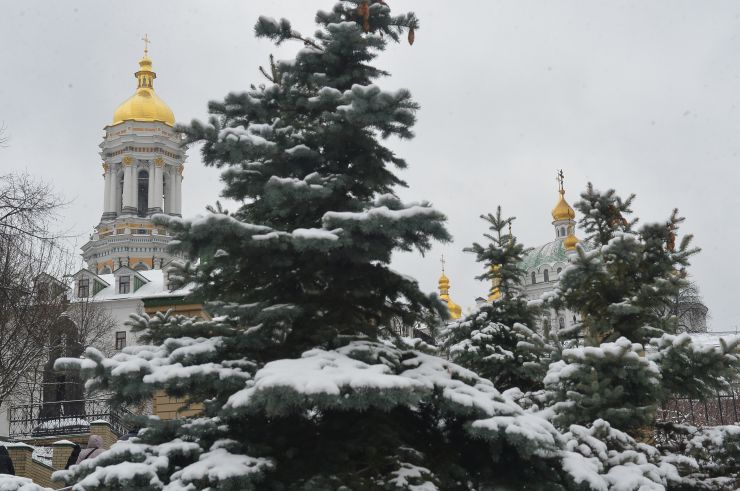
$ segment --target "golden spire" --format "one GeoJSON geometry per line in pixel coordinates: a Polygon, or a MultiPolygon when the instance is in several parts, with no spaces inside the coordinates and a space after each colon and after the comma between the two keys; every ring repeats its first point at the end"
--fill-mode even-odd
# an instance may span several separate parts
{"type": "Polygon", "coordinates": [[[566,201],[564,197],[565,193],[564,186],[564,175],[561,169],[557,174],[557,179],[559,186],[559,192],[560,196],[558,202],[552,211],[552,216],[554,221],[567,220],[573,220],[575,217],[575,212],[566,201]]]}
{"type": "Polygon", "coordinates": [[[447,304],[451,319],[459,319],[462,315],[462,308],[451,299],[449,293],[450,283],[449,279],[445,274],[445,262],[443,254],[441,258],[442,268],[442,273],[439,279],[438,284],[440,295],[440,299],[447,304]]]}
{"type": "Polygon", "coordinates": [[[148,47],[151,42],[146,34],[142,38],[144,45],[144,54],[139,63],[139,69],[135,74],[137,81],[137,88],[136,93],[118,107],[115,111],[112,124],[118,124],[125,121],[138,121],[161,122],[173,126],[175,122],[174,114],[167,104],[158,97],[153,88],[153,83],[157,73],[153,71],[152,62],[148,55],[148,47]]]}

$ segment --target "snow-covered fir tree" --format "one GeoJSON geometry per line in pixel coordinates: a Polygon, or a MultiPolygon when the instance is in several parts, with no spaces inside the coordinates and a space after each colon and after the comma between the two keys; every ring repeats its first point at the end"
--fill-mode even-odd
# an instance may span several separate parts
{"type": "MultiPolygon", "coordinates": [[[[661,314],[685,284],[685,273],[690,257],[699,250],[690,248],[691,236],[685,236],[677,245],[677,232],[682,219],[675,210],[665,222],[645,225],[635,231],[636,220],[627,220],[634,195],[623,201],[612,189],[602,193],[589,184],[577,205],[582,215],[581,224],[593,246],[589,253],[580,247],[570,266],[564,270],[553,306],[580,312],[582,320],[582,345],[563,350],[559,361],[552,363],[544,380],[552,421],[564,429],[574,424],[587,425],[599,417],[615,427],[643,438],[650,438],[657,408],[669,397],[681,395],[702,398],[715,394],[737,380],[740,361],[737,338],[722,340],[719,347],[695,345],[688,335],[675,336],[677,318],[661,314]]],[[[664,461],[673,463],[686,478],[673,477],[671,489],[723,489],[738,476],[738,471],[727,474],[727,465],[704,465],[696,459],[683,460],[666,447],[664,461]]],[[[728,438],[705,439],[705,454],[736,455],[740,448],[729,452],[724,445],[737,446],[734,428],[715,427],[712,434],[724,435],[728,438]]]]}
{"type": "Polygon", "coordinates": [[[465,250],[474,254],[486,270],[477,278],[491,283],[489,303],[483,303],[472,313],[459,321],[448,323],[443,332],[443,344],[452,360],[492,381],[499,391],[517,387],[524,392],[541,388],[549,360],[550,346],[546,341],[547,333],[537,333],[533,328],[541,311],[535,302],[529,302],[522,294],[521,290],[524,274],[519,265],[527,251],[511,232],[511,227],[514,217],[503,218],[500,205],[495,213],[480,216],[489,224],[490,233],[483,234],[489,242],[485,245],[475,243],[465,250]]]}
{"type": "Polygon", "coordinates": [[[387,73],[371,64],[378,54],[405,35],[411,45],[420,23],[413,14],[397,14],[383,1],[339,1],[330,12],[317,12],[318,29],[312,38],[297,32],[287,20],[258,19],[255,34],[281,43],[295,39],[304,45],[293,60],[273,61],[262,71],[268,81],[210,104],[211,121],[182,128],[192,142],[202,142],[205,164],[223,168],[224,195],[245,204],[231,214],[220,209],[192,221],[162,216],[155,219],[176,234],[175,250],[202,262],[181,264],[178,280],[195,284],[194,294],[205,301],[213,321],[160,315],[134,318],[148,345],[130,347],[111,358],[89,349],[85,358],[59,361],[58,368],[81,371],[91,389],[110,390],[121,404],[147,399],[157,390],[204,404],[200,416],[174,421],[145,420],[139,436],[56,477],[77,484],[76,489],[238,490],[487,489],[497,488],[564,489],[575,485],[576,478],[562,468],[564,441],[551,422],[527,412],[499,392],[489,380],[444,359],[423,352],[386,336],[392,320],[410,325],[444,307],[435,297],[422,293],[415,281],[388,268],[393,251],[428,250],[431,240],[448,240],[443,215],[424,202],[403,204],[393,192],[403,182],[392,172],[407,165],[381,142],[386,137],[410,138],[417,107],[407,90],[385,91],[374,82],[387,73]]]}

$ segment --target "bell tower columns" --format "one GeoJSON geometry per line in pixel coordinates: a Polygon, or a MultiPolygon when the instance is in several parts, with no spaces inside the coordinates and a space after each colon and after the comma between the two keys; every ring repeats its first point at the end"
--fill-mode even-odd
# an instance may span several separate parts
{"type": "Polygon", "coordinates": [[[163,173],[165,162],[160,156],[154,159],[150,174],[149,185],[150,197],[148,211],[148,216],[157,213],[162,213],[163,181],[163,173]]]}
{"type": "Polygon", "coordinates": [[[122,161],[124,172],[123,195],[122,214],[127,215],[132,215],[136,214],[136,204],[134,200],[134,184],[135,179],[134,172],[134,165],[133,167],[134,159],[130,156],[125,156],[122,161]]]}
{"type": "Polygon", "coordinates": [[[103,163],[104,175],[104,199],[103,214],[101,220],[108,220],[116,217],[116,212],[113,197],[114,190],[113,185],[115,177],[114,167],[108,163],[103,163]]]}

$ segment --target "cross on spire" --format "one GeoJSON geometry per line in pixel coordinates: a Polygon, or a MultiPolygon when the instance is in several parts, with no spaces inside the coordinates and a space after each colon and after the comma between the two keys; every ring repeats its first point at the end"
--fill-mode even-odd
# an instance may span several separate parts
{"type": "Polygon", "coordinates": [[[442,272],[444,275],[445,271],[445,261],[444,254],[442,254],[441,257],[440,261],[442,266],[442,272]]]}
{"type": "Polygon", "coordinates": [[[557,172],[557,175],[556,179],[559,185],[559,191],[562,192],[564,191],[564,174],[562,170],[562,169],[557,172]]]}
{"type": "Polygon", "coordinates": [[[145,34],[143,38],[140,39],[143,41],[144,41],[145,47],[144,52],[146,56],[148,53],[148,46],[151,42],[149,39],[147,34],[145,34]]]}

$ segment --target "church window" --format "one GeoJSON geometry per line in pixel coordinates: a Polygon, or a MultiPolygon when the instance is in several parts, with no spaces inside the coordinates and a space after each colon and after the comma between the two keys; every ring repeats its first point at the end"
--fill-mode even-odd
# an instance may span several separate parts
{"type": "Polygon", "coordinates": [[[100,274],[110,274],[111,272],[110,268],[107,266],[106,266],[101,270],[100,274]]]}
{"type": "Polygon", "coordinates": [[[122,350],[126,345],[126,331],[117,331],[115,334],[115,349],[118,350],[122,350]]]}
{"type": "Polygon", "coordinates": [[[577,322],[576,317],[574,314],[572,318],[573,319],[573,323],[576,323],[577,322]]]}
{"type": "Polygon", "coordinates": [[[560,317],[559,320],[559,326],[561,329],[565,328],[565,321],[563,317],[560,317]]]}
{"type": "Polygon", "coordinates": [[[544,282],[549,282],[549,272],[546,268],[544,271],[544,282]]]}
{"type": "Polygon", "coordinates": [[[138,188],[138,199],[137,208],[138,216],[145,217],[147,213],[148,205],[149,176],[147,170],[143,170],[138,173],[138,180],[137,184],[138,188]]]}
{"type": "Polygon", "coordinates": [[[562,271],[562,268],[557,268],[557,273],[559,276],[562,271]]]}
{"type": "Polygon", "coordinates": [[[531,272],[531,284],[536,284],[536,274],[533,270],[533,272],[531,272]]]}
{"type": "Polygon", "coordinates": [[[134,269],[138,271],[143,271],[148,269],[148,267],[143,263],[139,262],[135,267],[134,269]]]}
{"type": "Polygon", "coordinates": [[[130,276],[126,275],[128,276],[121,276],[119,279],[119,293],[122,294],[128,294],[130,291],[130,276]]]}
{"type": "Polygon", "coordinates": [[[84,298],[89,296],[89,279],[84,278],[80,278],[78,281],[78,295],[76,295],[80,298],[84,298]]]}

